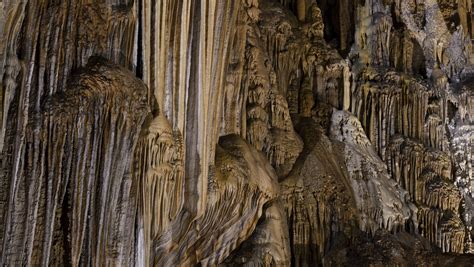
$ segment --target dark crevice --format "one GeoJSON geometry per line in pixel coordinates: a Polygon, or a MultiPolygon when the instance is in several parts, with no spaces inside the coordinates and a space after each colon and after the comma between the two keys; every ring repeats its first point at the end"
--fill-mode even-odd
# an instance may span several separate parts
{"type": "Polygon", "coordinates": [[[143,10],[142,1],[138,1],[138,19],[137,23],[138,23],[137,45],[137,53],[136,72],[136,76],[141,79],[143,80],[143,67],[144,63],[143,56],[143,23],[142,19],[143,15],[143,10]]]}

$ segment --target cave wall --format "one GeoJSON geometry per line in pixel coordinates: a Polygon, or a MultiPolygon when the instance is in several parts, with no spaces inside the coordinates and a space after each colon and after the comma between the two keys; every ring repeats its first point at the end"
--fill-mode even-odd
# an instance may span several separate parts
{"type": "Polygon", "coordinates": [[[221,265],[295,266],[347,264],[356,259],[361,264],[375,264],[424,262],[428,265],[473,262],[472,228],[474,212],[473,141],[474,100],[473,92],[471,1],[405,0],[326,1],[322,0],[241,0],[235,1],[195,0],[172,1],[122,0],[4,0],[0,2],[0,120],[0,265],[216,266],[221,265]]]}

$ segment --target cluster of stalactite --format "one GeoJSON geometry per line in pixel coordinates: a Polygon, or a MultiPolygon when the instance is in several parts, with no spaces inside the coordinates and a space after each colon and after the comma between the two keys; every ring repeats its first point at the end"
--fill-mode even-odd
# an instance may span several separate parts
{"type": "Polygon", "coordinates": [[[247,140],[257,148],[257,149],[262,150],[272,141],[269,138],[269,132],[270,128],[269,115],[266,110],[270,96],[270,87],[268,74],[268,70],[262,70],[259,72],[258,68],[267,68],[264,65],[264,61],[261,50],[255,47],[249,47],[248,50],[247,60],[249,75],[249,82],[247,104],[247,140]]]}
{"type": "Polygon", "coordinates": [[[225,74],[230,60],[230,49],[235,33],[239,31],[236,24],[242,5],[249,1],[211,1],[207,3],[191,0],[178,1],[172,0],[157,1],[135,0],[133,5],[138,7],[140,24],[136,30],[138,38],[137,61],[139,68],[137,72],[148,87],[150,94],[155,96],[162,115],[169,121],[174,131],[180,132],[183,138],[184,170],[186,174],[185,193],[190,199],[184,202],[184,208],[195,217],[201,216],[206,208],[208,176],[209,169],[214,163],[214,155],[220,132],[220,124],[224,107],[224,92],[226,81],[225,74]]]}
{"type": "Polygon", "coordinates": [[[2,125],[0,141],[2,171],[1,175],[0,218],[1,265],[78,265],[82,264],[105,265],[128,265],[134,263],[135,243],[133,231],[136,208],[135,192],[128,169],[131,163],[131,154],[143,120],[148,112],[146,87],[134,74],[103,60],[90,58],[98,55],[129,69],[134,70],[136,22],[136,7],[130,2],[120,1],[96,2],[72,1],[2,1],[0,13],[1,43],[0,47],[1,95],[0,105],[2,125]],[[78,71],[83,66],[86,70],[78,71]]]}
{"type": "MultiPolygon", "coordinates": [[[[418,3],[407,1],[393,1],[390,15],[377,4],[363,7],[357,17],[364,17],[363,12],[369,15],[365,27],[361,27],[355,40],[358,50],[353,50],[352,57],[359,59],[354,69],[358,69],[354,75],[356,83],[352,88],[350,109],[360,120],[369,138],[387,165],[392,178],[410,193],[410,198],[419,208],[418,215],[420,231],[444,251],[463,252],[465,232],[460,212],[461,195],[455,181],[451,173],[451,153],[455,137],[450,143],[447,124],[458,111],[449,111],[453,90],[447,78],[456,79],[462,76],[471,46],[466,40],[467,32],[459,28],[449,32],[442,20],[441,12],[447,12],[446,6],[438,5],[433,1],[418,3]],[[377,31],[381,27],[392,28],[392,35],[376,34],[365,34],[371,31],[377,31]],[[443,224],[445,228],[441,231],[442,218],[446,218],[448,212],[452,218],[443,224]],[[376,38],[376,44],[371,44],[365,39],[376,38]],[[453,235],[446,235],[448,227],[452,227],[453,235]],[[427,74],[431,76],[431,81],[421,78],[427,74]],[[386,39],[392,40],[384,47],[386,39]],[[392,66],[397,72],[391,71],[392,66]]],[[[464,169],[466,160],[456,159],[454,170],[464,169]]],[[[464,95],[452,101],[470,101],[468,96],[464,95]]],[[[466,154],[458,152],[464,159],[466,154]]]]}
{"type": "Polygon", "coordinates": [[[395,232],[402,231],[409,222],[416,221],[417,207],[408,201],[407,193],[391,179],[384,164],[377,154],[357,119],[345,111],[334,111],[330,105],[313,110],[317,117],[311,118],[302,118],[296,128],[303,139],[305,146],[290,175],[281,182],[281,193],[288,221],[290,246],[292,254],[292,264],[297,266],[323,261],[336,238],[355,238],[360,230],[371,235],[382,229],[395,232]],[[326,134],[329,124],[330,132],[326,134]]]}
{"type": "Polygon", "coordinates": [[[333,240],[336,236],[344,236],[351,237],[356,230],[359,222],[357,208],[354,202],[353,193],[350,185],[347,171],[338,167],[344,164],[343,160],[338,157],[337,148],[325,134],[323,129],[318,126],[312,119],[308,118],[302,120],[299,126],[299,132],[305,143],[305,147],[292,172],[281,184],[281,197],[283,201],[288,223],[292,262],[293,266],[303,266],[310,263],[321,262],[332,244],[333,240]]]}
{"type": "Polygon", "coordinates": [[[262,18],[259,30],[262,34],[262,41],[268,53],[269,60],[275,71],[280,92],[286,97],[291,116],[310,116],[312,108],[316,102],[328,103],[337,108],[342,108],[350,103],[344,97],[344,92],[349,90],[349,82],[350,76],[348,64],[342,58],[337,51],[326,44],[323,38],[324,26],[320,8],[316,4],[308,5],[306,19],[299,29],[297,23],[286,15],[278,4],[270,2],[265,2],[262,6],[262,18]]]}
{"type": "Polygon", "coordinates": [[[424,136],[424,142],[425,146],[430,147],[437,149],[443,150],[447,150],[448,146],[446,136],[446,129],[443,118],[446,118],[445,113],[443,109],[444,106],[439,97],[431,97],[429,100],[425,123],[424,136]]]}
{"type": "Polygon", "coordinates": [[[471,235],[473,227],[474,207],[474,156],[474,119],[472,115],[474,111],[474,97],[472,89],[473,84],[471,79],[466,79],[453,88],[449,95],[449,108],[448,113],[451,119],[449,126],[449,132],[451,136],[450,149],[454,166],[454,176],[455,184],[460,188],[463,198],[462,208],[464,210],[462,218],[467,228],[467,235],[465,248],[465,252],[474,253],[474,248],[471,235]]]}
{"type": "Polygon", "coordinates": [[[451,161],[447,153],[427,148],[415,140],[400,136],[393,138],[388,151],[387,157],[389,170],[393,178],[404,188],[410,193],[411,200],[419,206],[418,215],[418,227],[420,234],[424,236],[447,252],[453,252],[462,253],[464,247],[465,227],[460,218],[460,210],[461,195],[458,188],[454,184],[451,174],[451,161]]]}
{"type": "MultiPolygon", "coordinates": [[[[277,75],[272,64],[273,62],[269,58],[266,50],[262,48],[262,37],[256,23],[249,23],[250,28],[245,53],[245,80],[243,84],[244,90],[248,94],[246,107],[247,113],[247,131],[246,136],[248,141],[258,149],[265,152],[270,162],[276,170],[278,175],[283,177],[288,174],[302,149],[303,144],[294,131],[286,99],[280,88],[280,84],[277,80],[277,75]]],[[[289,31],[289,24],[284,24],[287,29],[283,31],[289,31]]],[[[275,48],[279,52],[282,48],[277,45],[275,48]]],[[[279,26],[280,30],[284,29],[283,24],[279,26]]],[[[250,17],[248,21],[253,21],[250,17]]],[[[278,39],[285,38],[280,36],[278,39]]]]}
{"type": "MultiPolygon", "coordinates": [[[[248,92],[246,108],[248,116],[246,137],[251,144],[267,153],[270,161],[282,179],[282,197],[289,228],[289,237],[292,256],[292,264],[300,264],[321,262],[336,235],[352,236],[351,229],[360,221],[350,219],[355,213],[352,200],[346,194],[352,190],[347,173],[336,169],[342,163],[338,158],[339,154],[324,153],[320,155],[319,163],[312,157],[306,160],[301,158],[293,165],[301,150],[301,142],[294,132],[290,116],[311,117],[315,100],[331,102],[335,107],[342,107],[344,103],[342,89],[348,87],[348,67],[335,50],[330,50],[322,38],[323,26],[320,9],[315,5],[311,5],[312,16],[305,25],[304,34],[300,39],[291,38],[295,34],[299,34],[296,23],[287,17],[280,5],[270,2],[263,2],[262,6],[254,5],[247,6],[247,16],[252,9],[261,8],[262,12],[258,26],[251,17],[242,21],[249,25],[246,49],[246,58],[235,62],[245,62],[244,67],[245,72],[242,92],[248,92]],[[337,191],[338,198],[344,198],[341,205],[331,197],[334,188],[323,186],[335,182],[339,184],[337,191]],[[264,129],[257,131],[253,130],[254,125],[261,125],[264,129]],[[313,89],[318,87],[318,93],[313,96],[313,89]],[[285,169],[279,168],[282,163],[287,163],[285,169]],[[329,155],[335,155],[329,160],[323,159],[329,155]],[[292,166],[294,166],[290,174],[285,178],[292,166]],[[269,129],[271,134],[264,135],[269,129]],[[322,181],[316,183],[312,179],[322,181]],[[327,173],[319,169],[325,169],[327,173]]],[[[251,251],[259,250],[258,243],[251,241],[243,244],[244,249],[240,249],[233,259],[233,263],[239,262],[238,259],[249,258],[247,262],[254,262],[250,257],[244,257],[251,251]]],[[[306,148],[307,154],[319,154],[315,148],[306,148]]],[[[327,142],[318,145],[322,150],[331,141],[323,135],[327,142]]],[[[307,142],[312,139],[315,132],[308,132],[307,142]]]]}
{"type": "Polygon", "coordinates": [[[398,134],[420,140],[425,140],[425,128],[428,128],[427,133],[429,142],[441,146],[444,139],[444,130],[441,128],[439,135],[432,136],[431,131],[439,131],[438,124],[432,127],[432,116],[428,116],[425,123],[425,118],[429,112],[434,116],[438,114],[434,108],[435,104],[430,104],[429,100],[432,94],[426,85],[410,77],[400,75],[394,72],[388,72],[384,75],[369,69],[366,69],[360,74],[359,83],[352,92],[351,110],[360,120],[369,138],[375,146],[382,159],[385,159],[385,152],[392,136],[398,134]]]}
{"type": "Polygon", "coordinates": [[[463,251],[465,240],[465,227],[459,216],[456,215],[449,211],[441,211],[436,209],[421,207],[418,214],[420,228],[419,230],[421,235],[425,237],[442,249],[442,251],[447,251],[461,253],[463,251]]]}
{"type": "Polygon", "coordinates": [[[425,58],[421,47],[411,34],[405,28],[401,27],[397,27],[397,22],[395,20],[393,30],[390,37],[390,65],[397,71],[409,74],[416,75],[425,75],[426,73],[425,58]]]}
{"type": "Polygon", "coordinates": [[[134,153],[133,178],[138,184],[139,191],[138,196],[141,215],[140,220],[143,228],[140,234],[144,244],[144,262],[148,267],[150,263],[148,260],[152,254],[152,240],[158,238],[163,231],[168,228],[171,222],[175,219],[183,204],[184,186],[184,177],[182,147],[182,138],[178,132],[174,132],[164,116],[158,116],[150,122],[147,122],[144,127],[144,131],[138,142],[134,153]]]}
{"type": "MultiPolygon", "coordinates": [[[[72,1],[67,1],[27,5],[29,1],[7,1],[1,13],[5,16],[2,26],[6,30],[2,36],[2,48],[1,68],[3,80],[2,107],[2,130],[0,136],[0,148],[2,148],[6,138],[9,118],[22,117],[24,121],[28,121],[28,117],[31,112],[37,112],[41,117],[40,101],[44,98],[64,89],[71,71],[85,65],[90,57],[94,55],[101,55],[116,63],[133,69],[134,41],[136,22],[135,9],[133,5],[116,3],[111,4],[99,3],[94,4],[81,1],[72,1]],[[12,104],[16,106],[26,104],[34,108],[13,114],[8,114],[12,104]],[[25,93],[20,95],[19,88],[25,88],[25,93]],[[20,57],[17,49],[24,51],[20,57]]],[[[17,136],[25,136],[27,125],[18,125],[20,132],[17,136]]],[[[15,161],[14,166],[19,166],[20,156],[15,161]]],[[[18,155],[23,154],[23,149],[18,149],[18,155]]],[[[13,142],[7,139],[7,143],[13,142]]]]}
{"type": "Polygon", "coordinates": [[[339,259],[360,258],[362,264],[408,263],[400,256],[413,255],[419,260],[437,259],[435,245],[445,252],[474,252],[471,235],[474,212],[473,143],[474,103],[470,62],[472,28],[470,0],[449,1],[433,0],[238,0],[234,1],[164,0],[64,0],[0,0],[0,264],[27,266],[45,265],[206,266],[306,266],[339,263],[339,259]],[[407,244],[415,244],[413,254],[408,253],[407,244]],[[350,254],[363,249],[368,250],[358,255],[350,254]]]}
{"type": "Polygon", "coordinates": [[[2,188],[9,188],[1,193],[3,205],[0,209],[1,215],[5,221],[1,225],[2,265],[64,265],[71,264],[75,266],[88,263],[96,265],[112,264],[117,265],[127,265],[134,262],[135,245],[134,229],[129,226],[134,224],[137,209],[136,188],[129,172],[132,162],[133,147],[139,135],[141,125],[148,111],[146,89],[144,83],[135,78],[133,73],[111,64],[100,58],[92,58],[84,70],[73,77],[68,84],[67,89],[52,95],[41,108],[44,112],[39,133],[28,133],[24,157],[31,159],[20,165],[16,173],[12,174],[13,179],[2,178],[2,188]]]}
{"type": "Polygon", "coordinates": [[[153,240],[153,252],[149,260],[151,265],[158,266],[162,265],[169,266],[190,266],[198,263],[202,266],[214,266],[224,261],[242,242],[250,237],[263,213],[263,206],[272,199],[274,199],[278,191],[277,178],[275,172],[264,156],[237,135],[221,136],[216,152],[216,165],[211,171],[209,182],[208,204],[203,215],[190,222],[189,227],[182,222],[189,220],[189,212],[180,213],[181,218],[173,221],[160,237],[153,240]]]}

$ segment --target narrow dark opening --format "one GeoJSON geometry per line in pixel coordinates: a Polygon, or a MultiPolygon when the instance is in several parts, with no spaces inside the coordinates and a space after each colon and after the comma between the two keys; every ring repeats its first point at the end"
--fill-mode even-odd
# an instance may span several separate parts
{"type": "Polygon", "coordinates": [[[458,110],[458,109],[455,104],[450,101],[447,101],[448,105],[447,110],[449,121],[452,121],[454,118],[458,110]]]}
{"type": "Polygon", "coordinates": [[[339,51],[343,57],[347,56],[354,41],[355,25],[355,19],[354,8],[357,4],[357,2],[346,0],[317,0],[318,5],[321,10],[321,13],[323,17],[324,27],[324,37],[327,42],[339,50],[339,51]]]}
{"type": "Polygon", "coordinates": [[[138,20],[137,49],[136,76],[141,79],[143,80],[143,63],[144,65],[143,58],[143,42],[142,44],[143,36],[143,23],[141,20],[143,13],[142,9],[143,9],[142,5],[142,1],[138,1],[138,18],[141,18],[138,20]]]}

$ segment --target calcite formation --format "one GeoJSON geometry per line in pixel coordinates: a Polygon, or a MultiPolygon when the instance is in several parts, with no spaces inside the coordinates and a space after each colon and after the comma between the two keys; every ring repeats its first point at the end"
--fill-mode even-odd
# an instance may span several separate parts
{"type": "Polygon", "coordinates": [[[226,0],[106,0],[0,0],[0,265],[9,266],[375,266],[395,265],[470,266],[474,263],[473,227],[474,223],[474,106],[473,3],[469,0],[226,0]]]}
{"type": "Polygon", "coordinates": [[[42,106],[43,113],[38,122],[39,132],[28,132],[25,137],[27,141],[24,156],[25,162],[13,174],[6,171],[2,179],[2,220],[2,265],[71,265],[90,264],[99,265],[108,264],[117,265],[130,264],[130,257],[134,252],[134,230],[128,226],[134,223],[137,206],[136,189],[130,171],[135,143],[138,138],[141,126],[148,112],[146,86],[129,71],[99,58],[91,58],[85,67],[71,77],[65,90],[54,94],[47,98],[42,106]]]}

